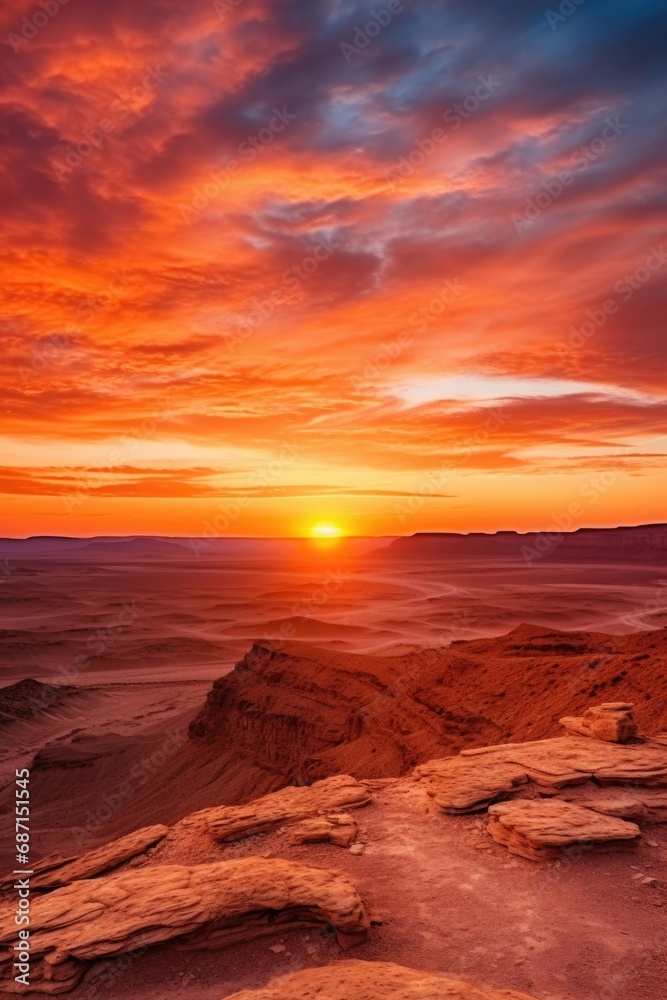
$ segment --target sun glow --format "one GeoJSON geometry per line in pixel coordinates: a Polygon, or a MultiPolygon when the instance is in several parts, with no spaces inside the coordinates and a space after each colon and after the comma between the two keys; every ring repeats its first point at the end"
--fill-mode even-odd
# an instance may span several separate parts
{"type": "Polygon", "coordinates": [[[331,521],[322,521],[312,526],[309,530],[311,536],[315,538],[337,538],[342,535],[342,531],[340,527],[331,521]]]}

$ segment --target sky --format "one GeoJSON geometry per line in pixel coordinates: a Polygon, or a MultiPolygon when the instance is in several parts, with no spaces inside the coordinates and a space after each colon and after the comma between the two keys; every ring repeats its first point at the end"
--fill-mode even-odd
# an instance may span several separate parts
{"type": "Polygon", "coordinates": [[[0,181],[2,262],[0,480],[3,534],[301,535],[323,520],[350,534],[396,535],[422,531],[550,530],[663,521],[667,453],[665,169],[667,11],[658,0],[565,0],[545,8],[545,0],[379,0],[375,3],[310,0],[113,0],[6,0],[1,17],[0,181]]]}

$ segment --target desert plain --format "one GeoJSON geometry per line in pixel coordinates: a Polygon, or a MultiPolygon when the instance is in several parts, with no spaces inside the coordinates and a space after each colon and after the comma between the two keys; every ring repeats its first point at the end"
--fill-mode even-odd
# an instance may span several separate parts
{"type": "MultiPolygon", "coordinates": [[[[661,1000],[667,978],[667,562],[667,527],[653,526],[542,539],[521,536],[417,536],[399,539],[275,540],[53,539],[0,542],[0,650],[1,876],[13,872],[14,770],[29,768],[37,978],[31,988],[73,997],[222,1000],[226,998],[350,1000],[531,997],[558,1000],[661,1000]],[[519,824],[497,830],[517,804],[522,809],[584,810],[582,835],[526,843],[519,824]],[[628,707],[635,729],[616,743],[562,726],[602,704],[628,707]]],[[[11,879],[3,883],[0,948],[11,942],[11,879]]],[[[2,985],[10,994],[26,992],[7,977],[2,985]]]]}

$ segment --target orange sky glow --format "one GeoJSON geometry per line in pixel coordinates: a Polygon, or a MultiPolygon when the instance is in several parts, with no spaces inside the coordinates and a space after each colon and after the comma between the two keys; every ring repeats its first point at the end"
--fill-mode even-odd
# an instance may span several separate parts
{"type": "Polygon", "coordinates": [[[21,24],[37,7],[11,0],[3,10],[4,86],[1,113],[2,267],[0,482],[4,535],[305,535],[324,522],[347,534],[397,535],[423,530],[464,531],[630,524],[664,520],[666,453],[664,171],[655,131],[662,112],[649,101],[651,60],[621,62],[615,75],[577,58],[589,41],[586,8],[553,33],[538,4],[517,23],[497,23],[497,3],[478,21],[462,2],[411,8],[362,50],[344,50],[366,17],[354,5],[295,2],[69,4],[29,39],[21,24]]]}

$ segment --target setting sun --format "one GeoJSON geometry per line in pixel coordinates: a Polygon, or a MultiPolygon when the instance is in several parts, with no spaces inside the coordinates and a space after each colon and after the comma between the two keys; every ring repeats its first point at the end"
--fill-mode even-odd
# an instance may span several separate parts
{"type": "Polygon", "coordinates": [[[340,527],[332,522],[328,521],[323,521],[313,525],[310,529],[310,533],[312,537],[319,538],[336,538],[342,536],[342,531],[340,527]]]}

